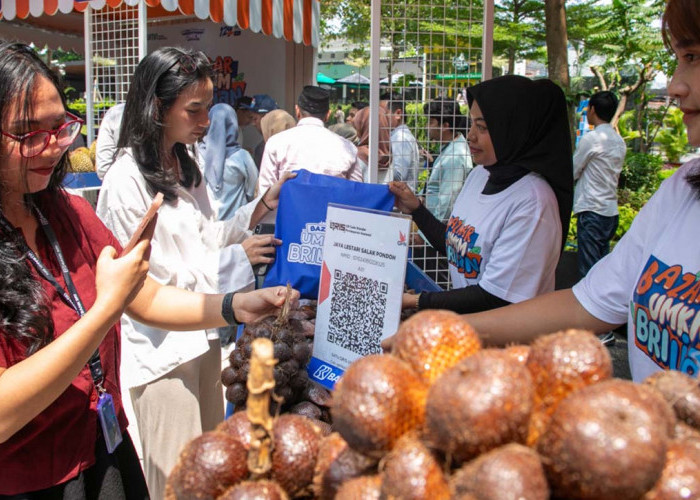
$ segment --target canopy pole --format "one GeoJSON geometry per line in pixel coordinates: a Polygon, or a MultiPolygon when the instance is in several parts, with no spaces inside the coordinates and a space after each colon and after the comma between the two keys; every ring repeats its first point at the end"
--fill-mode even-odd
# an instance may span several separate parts
{"type": "Polygon", "coordinates": [[[381,0],[371,0],[371,37],[370,60],[370,97],[369,106],[370,110],[369,129],[369,154],[368,177],[364,182],[377,183],[378,177],[378,155],[379,123],[378,119],[379,113],[380,46],[381,8],[381,0]]]}
{"type": "Polygon", "coordinates": [[[482,81],[490,80],[492,77],[493,41],[494,23],[494,0],[485,0],[484,4],[483,19],[482,52],[482,81]]]}
{"type": "Polygon", "coordinates": [[[94,88],[95,84],[93,71],[92,8],[89,4],[84,12],[84,40],[85,62],[85,67],[86,77],[85,75],[86,89],[85,95],[86,103],[86,108],[85,119],[87,127],[87,146],[91,145],[94,139],[94,121],[95,117],[94,108],[94,88]]]}
{"type": "Polygon", "coordinates": [[[140,62],[148,53],[147,46],[147,41],[148,37],[147,30],[147,6],[145,0],[141,0],[138,5],[138,57],[140,62]]]}

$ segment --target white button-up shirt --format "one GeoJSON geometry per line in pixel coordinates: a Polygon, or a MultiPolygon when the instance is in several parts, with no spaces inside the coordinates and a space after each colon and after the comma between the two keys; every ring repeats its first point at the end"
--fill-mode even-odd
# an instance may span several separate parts
{"type": "Polygon", "coordinates": [[[394,180],[407,182],[411,189],[415,191],[418,174],[420,167],[419,149],[416,139],[409,129],[405,124],[401,124],[391,132],[391,144],[393,175],[394,180]]]}
{"type": "Polygon", "coordinates": [[[617,199],[617,187],[620,173],[623,166],[626,150],[625,142],[609,123],[599,124],[594,130],[583,135],[573,157],[575,187],[573,209],[575,214],[586,211],[591,211],[603,216],[611,217],[618,214],[617,199]]]}
{"type": "Polygon", "coordinates": [[[329,175],[362,182],[362,169],[357,160],[357,149],[351,142],[326,128],[320,119],[312,117],[307,117],[300,119],[296,126],[273,136],[267,141],[261,164],[258,185],[258,193],[263,193],[279,179],[284,172],[305,169],[313,173],[329,175]]]}
{"type": "MultiPolygon", "coordinates": [[[[232,219],[218,222],[207,193],[206,183],[203,178],[200,184],[189,189],[178,186],[178,200],[174,203],[165,202],[160,209],[151,245],[149,275],[160,283],[202,293],[220,293],[252,288],[254,277],[251,265],[243,248],[239,243],[252,234],[248,229],[253,210],[259,199],[241,207],[232,219]]],[[[135,387],[152,381],[209,350],[208,338],[219,338],[216,329],[193,331],[168,331],[150,327],[124,315],[121,320],[122,344],[121,376],[124,387],[135,387]]],[[[150,205],[152,197],[129,149],[125,149],[124,153],[107,173],[102,186],[97,206],[97,214],[123,245],[128,241],[150,205]]]]}

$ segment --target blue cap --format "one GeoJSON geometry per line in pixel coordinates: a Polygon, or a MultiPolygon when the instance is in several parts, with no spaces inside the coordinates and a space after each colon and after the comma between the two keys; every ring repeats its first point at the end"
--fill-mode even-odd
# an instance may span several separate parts
{"type": "Polygon", "coordinates": [[[269,95],[265,94],[258,94],[254,95],[250,104],[241,104],[239,109],[246,109],[254,112],[263,114],[275,110],[279,108],[276,102],[269,95]]]}

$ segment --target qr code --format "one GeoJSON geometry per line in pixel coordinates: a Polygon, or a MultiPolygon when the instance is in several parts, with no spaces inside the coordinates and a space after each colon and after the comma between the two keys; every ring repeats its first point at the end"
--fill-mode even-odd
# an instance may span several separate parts
{"type": "Polygon", "coordinates": [[[363,277],[352,273],[335,270],[334,274],[328,335],[328,341],[362,356],[381,353],[380,343],[384,325],[384,318],[388,288],[388,284],[375,279],[363,277]]]}

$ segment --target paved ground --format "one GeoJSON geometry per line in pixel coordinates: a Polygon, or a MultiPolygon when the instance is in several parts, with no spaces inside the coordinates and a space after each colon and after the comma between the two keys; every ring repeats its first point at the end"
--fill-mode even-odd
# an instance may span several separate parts
{"type": "MultiPolygon", "coordinates": [[[[614,376],[620,378],[631,379],[627,355],[627,349],[626,324],[615,330],[615,342],[609,349],[613,362],[614,376]]],[[[564,252],[557,267],[556,274],[556,289],[567,288],[572,286],[579,280],[576,262],[576,254],[572,252],[564,252]]]]}

